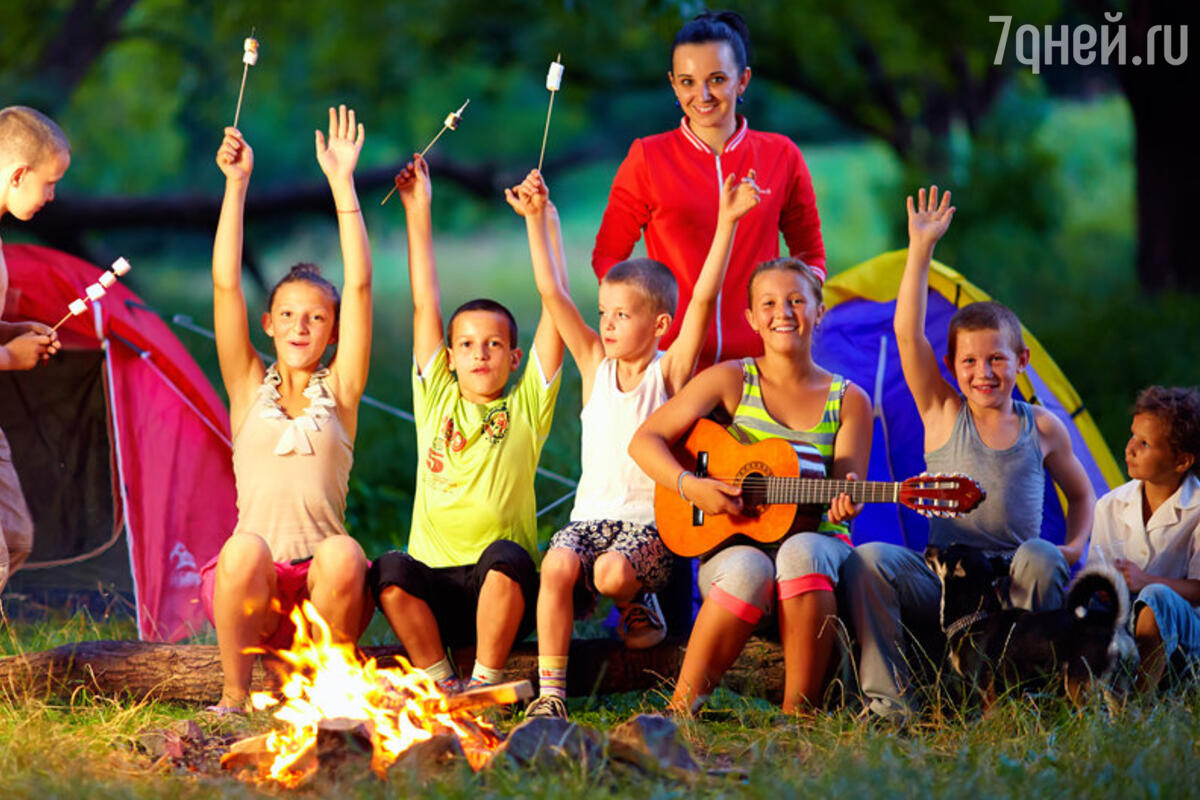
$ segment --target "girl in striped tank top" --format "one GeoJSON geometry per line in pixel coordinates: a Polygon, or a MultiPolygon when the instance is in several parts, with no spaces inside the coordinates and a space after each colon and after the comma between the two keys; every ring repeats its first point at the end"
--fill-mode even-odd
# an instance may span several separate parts
{"type": "MultiPolygon", "coordinates": [[[[669,448],[699,419],[719,407],[734,420],[731,432],[746,443],[776,436],[788,440],[797,451],[805,476],[855,479],[867,471],[871,433],[869,400],[861,389],[815,365],[811,355],[812,335],[824,311],[819,279],[800,259],[782,258],[758,265],[749,281],[747,319],[764,344],[764,356],[722,363],[704,371],[647,419],[633,439],[629,451],[642,469],[659,483],[676,490],[709,515],[740,512],[739,490],[714,478],[700,478],[683,469],[669,448]]],[[[809,532],[794,533],[775,546],[733,539],[701,560],[700,585],[705,598],[691,635],[671,706],[685,713],[697,709],[739,654],[762,618],[776,608],[785,657],[784,711],[797,711],[820,701],[836,637],[834,623],[837,610],[834,593],[839,567],[851,551],[846,522],[859,511],[846,494],[835,499],[809,532]]]]}

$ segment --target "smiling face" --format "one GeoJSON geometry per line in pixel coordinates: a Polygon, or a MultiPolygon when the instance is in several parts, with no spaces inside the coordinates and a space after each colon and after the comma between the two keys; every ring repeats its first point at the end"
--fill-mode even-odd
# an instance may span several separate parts
{"type": "Polygon", "coordinates": [[[56,186],[70,166],[70,154],[66,151],[54,151],[48,156],[41,158],[36,166],[22,164],[17,166],[6,176],[5,197],[4,205],[9,213],[23,221],[28,221],[48,203],[54,200],[56,186]]]}
{"type": "Polygon", "coordinates": [[[671,315],[654,309],[653,305],[642,288],[631,282],[601,281],[599,289],[599,330],[606,358],[615,359],[633,359],[643,355],[657,347],[658,340],[670,327],[671,315]]]}
{"type": "Polygon", "coordinates": [[[277,286],[270,311],[263,315],[263,329],[273,340],[278,361],[292,369],[311,369],[319,364],[327,346],[336,339],[336,309],[334,299],[326,289],[304,280],[291,280],[277,286]]]}
{"type": "Polygon", "coordinates": [[[954,374],[959,390],[968,402],[979,407],[1000,407],[1009,402],[1018,376],[1029,363],[1029,349],[1016,349],[1010,334],[1003,330],[986,328],[975,330],[958,329],[953,359],[947,355],[947,364],[954,374]]]}
{"type": "Polygon", "coordinates": [[[1125,459],[1129,477],[1162,486],[1174,486],[1180,482],[1191,466],[1191,458],[1177,452],[1171,443],[1169,425],[1157,414],[1142,412],[1134,415],[1131,427],[1131,435],[1125,447],[1125,459]]]}
{"type": "Polygon", "coordinates": [[[680,105],[694,130],[701,128],[718,128],[730,133],[734,131],[737,99],[745,91],[750,79],[750,68],[739,68],[731,46],[722,40],[712,42],[681,44],[675,48],[672,58],[672,70],[669,74],[669,79],[680,105]]]}
{"type": "Polygon", "coordinates": [[[811,284],[799,273],[790,269],[779,268],[762,271],[754,276],[750,292],[750,306],[745,312],[750,326],[762,337],[765,349],[786,352],[810,347],[812,333],[824,312],[824,306],[816,296],[811,284]]]}
{"type": "Polygon", "coordinates": [[[500,312],[484,310],[461,311],[453,319],[450,332],[448,367],[457,374],[460,392],[469,402],[486,403],[496,399],[502,395],[510,375],[518,368],[522,350],[512,345],[512,332],[508,319],[500,312]]]}

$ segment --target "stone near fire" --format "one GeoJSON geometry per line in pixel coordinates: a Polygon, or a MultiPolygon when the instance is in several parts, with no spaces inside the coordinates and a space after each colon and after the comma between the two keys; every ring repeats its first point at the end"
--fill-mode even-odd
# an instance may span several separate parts
{"type": "Polygon", "coordinates": [[[506,740],[493,754],[488,763],[488,768],[506,763],[513,763],[520,766],[551,767],[561,764],[564,760],[574,764],[582,764],[585,769],[604,760],[604,738],[596,731],[565,720],[549,718],[536,718],[525,721],[513,729],[506,740]]]}
{"type": "Polygon", "coordinates": [[[662,715],[641,714],[612,729],[609,733],[609,754],[613,759],[632,764],[647,772],[655,773],[681,771],[688,772],[697,772],[701,769],[685,745],[680,741],[677,724],[662,715]]]}
{"type": "Polygon", "coordinates": [[[458,737],[452,733],[443,733],[434,736],[430,739],[415,744],[401,753],[397,759],[388,769],[388,780],[396,773],[406,773],[419,783],[425,783],[448,769],[454,768],[459,764],[466,764],[465,755],[458,737]]]}

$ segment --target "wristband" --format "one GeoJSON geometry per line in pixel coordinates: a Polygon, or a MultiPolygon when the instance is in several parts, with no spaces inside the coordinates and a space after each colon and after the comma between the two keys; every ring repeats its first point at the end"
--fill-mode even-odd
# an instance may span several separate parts
{"type": "Polygon", "coordinates": [[[693,472],[689,470],[683,470],[679,475],[677,481],[677,490],[679,495],[682,499],[687,500],[682,488],[682,483],[685,477],[690,475],[694,477],[695,476],[693,472]]]}

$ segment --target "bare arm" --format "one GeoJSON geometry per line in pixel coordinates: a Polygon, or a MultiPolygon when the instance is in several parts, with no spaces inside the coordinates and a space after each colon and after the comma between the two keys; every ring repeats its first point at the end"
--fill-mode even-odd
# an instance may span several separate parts
{"type": "Polygon", "coordinates": [[[711,367],[686,384],[677,394],[651,414],[634,435],[629,446],[629,454],[643,471],[657,483],[673,490],[681,488],[686,497],[708,514],[737,513],[741,507],[738,489],[715,479],[701,478],[688,474],[679,482],[684,469],[671,450],[671,446],[682,437],[695,422],[720,404],[730,413],[735,410],[741,395],[742,377],[740,365],[734,361],[711,367]]]}
{"type": "Polygon", "coordinates": [[[338,331],[338,349],[331,372],[339,387],[338,398],[348,409],[356,408],[367,381],[372,333],[372,264],[368,238],[354,183],[353,174],[364,139],[364,127],[356,121],[355,112],[342,105],[336,110],[330,107],[328,142],[319,129],[315,134],[317,159],[330,184],[337,214],[344,271],[344,279],[338,331]]]}
{"type": "Polygon", "coordinates": [[[755,171],[751,170],[740,182],[733,173],[726,177],[720,193],[718,220],[713,240],[681,322],[679,334],[664,356],[662,367],[668,395],[673,395],[691,378],[715,311],[717,298],[725,278],[738,221],[758,204],[760,197],[758,188],[754,181],[755,171]]]}
{"type": "Polygon", "coordinates": [[[414,307],[413,322],[413,347],[418,369],[424,369],[443,344],[443,322],[440,304],[440,290],[433,249],[431,213],[431,183],[426,161],[417,154],[397,177],[398,194],[405,208],[408,240],[409,275],[414,307]]]}
{"type": "Polygon", "coordinates": [[[938,206],[936,186],[931,188],[927,203],[925,189],[920,189],[916,208],[910,195],[907,201],[910,239],[906,263],[898,293],[894,322],[894,327],[904,375],[926,430],[927,447],[938,445],[928,441],[930,429],[942,427],[947,416],[952,417],[957,412],[960,401],[956,389],[942,378],[935,353],[925,334],[925,327],[929,272],[934,246],[948,228],[955,209],[949,205],[950,191],[944,194],[938,206]]]}
{"type": "Polygon", "coordinates": [[[222,378],[229,396],[231,420],[235,433],[253,396],[264,375],[264,367],[251,342],[245,300],[241,280],[244,205],[249,181],[253,168],[253,151],[236,129],[227,126],[216,160],[227,181],[213,247],[213,266],[214,324],[218,357],[222,378]]]}
{"type": "Polygon", "coordinates": [[[1063,424],[1051,413],[1042,408],[1034,407],[1035,418],[1043,450],[1045,466],[1054,482],[1062,489],[1067,501],[1064,542],[1059,548],[1069,564],[1073,565],[1082,558],[1092,526],[1096,498],[1083,467],[1073,452],[1068,432],[1063,424]]]}
{"type": "MultiPolygon", "coordinates": [[[[561,249],[561,229],[556,212],[549,202],[548,189],[540,175],[534,169],[520,186],[505,190],[506,201],[525,219],[536,286],[541,297],[543,310],[548,313],[562,342],[571,353],[587,385],[603,357],[603,347],[599,335],[587,325],[571,298],[566,280],[565,261],[561,249]]],[[[538,356],[550,376],[558,369],[551,369],[546,361],[547,351],[538,347],[538,356]]],[[[561,343],[559,348],[561,364],[561,343]]]]}

